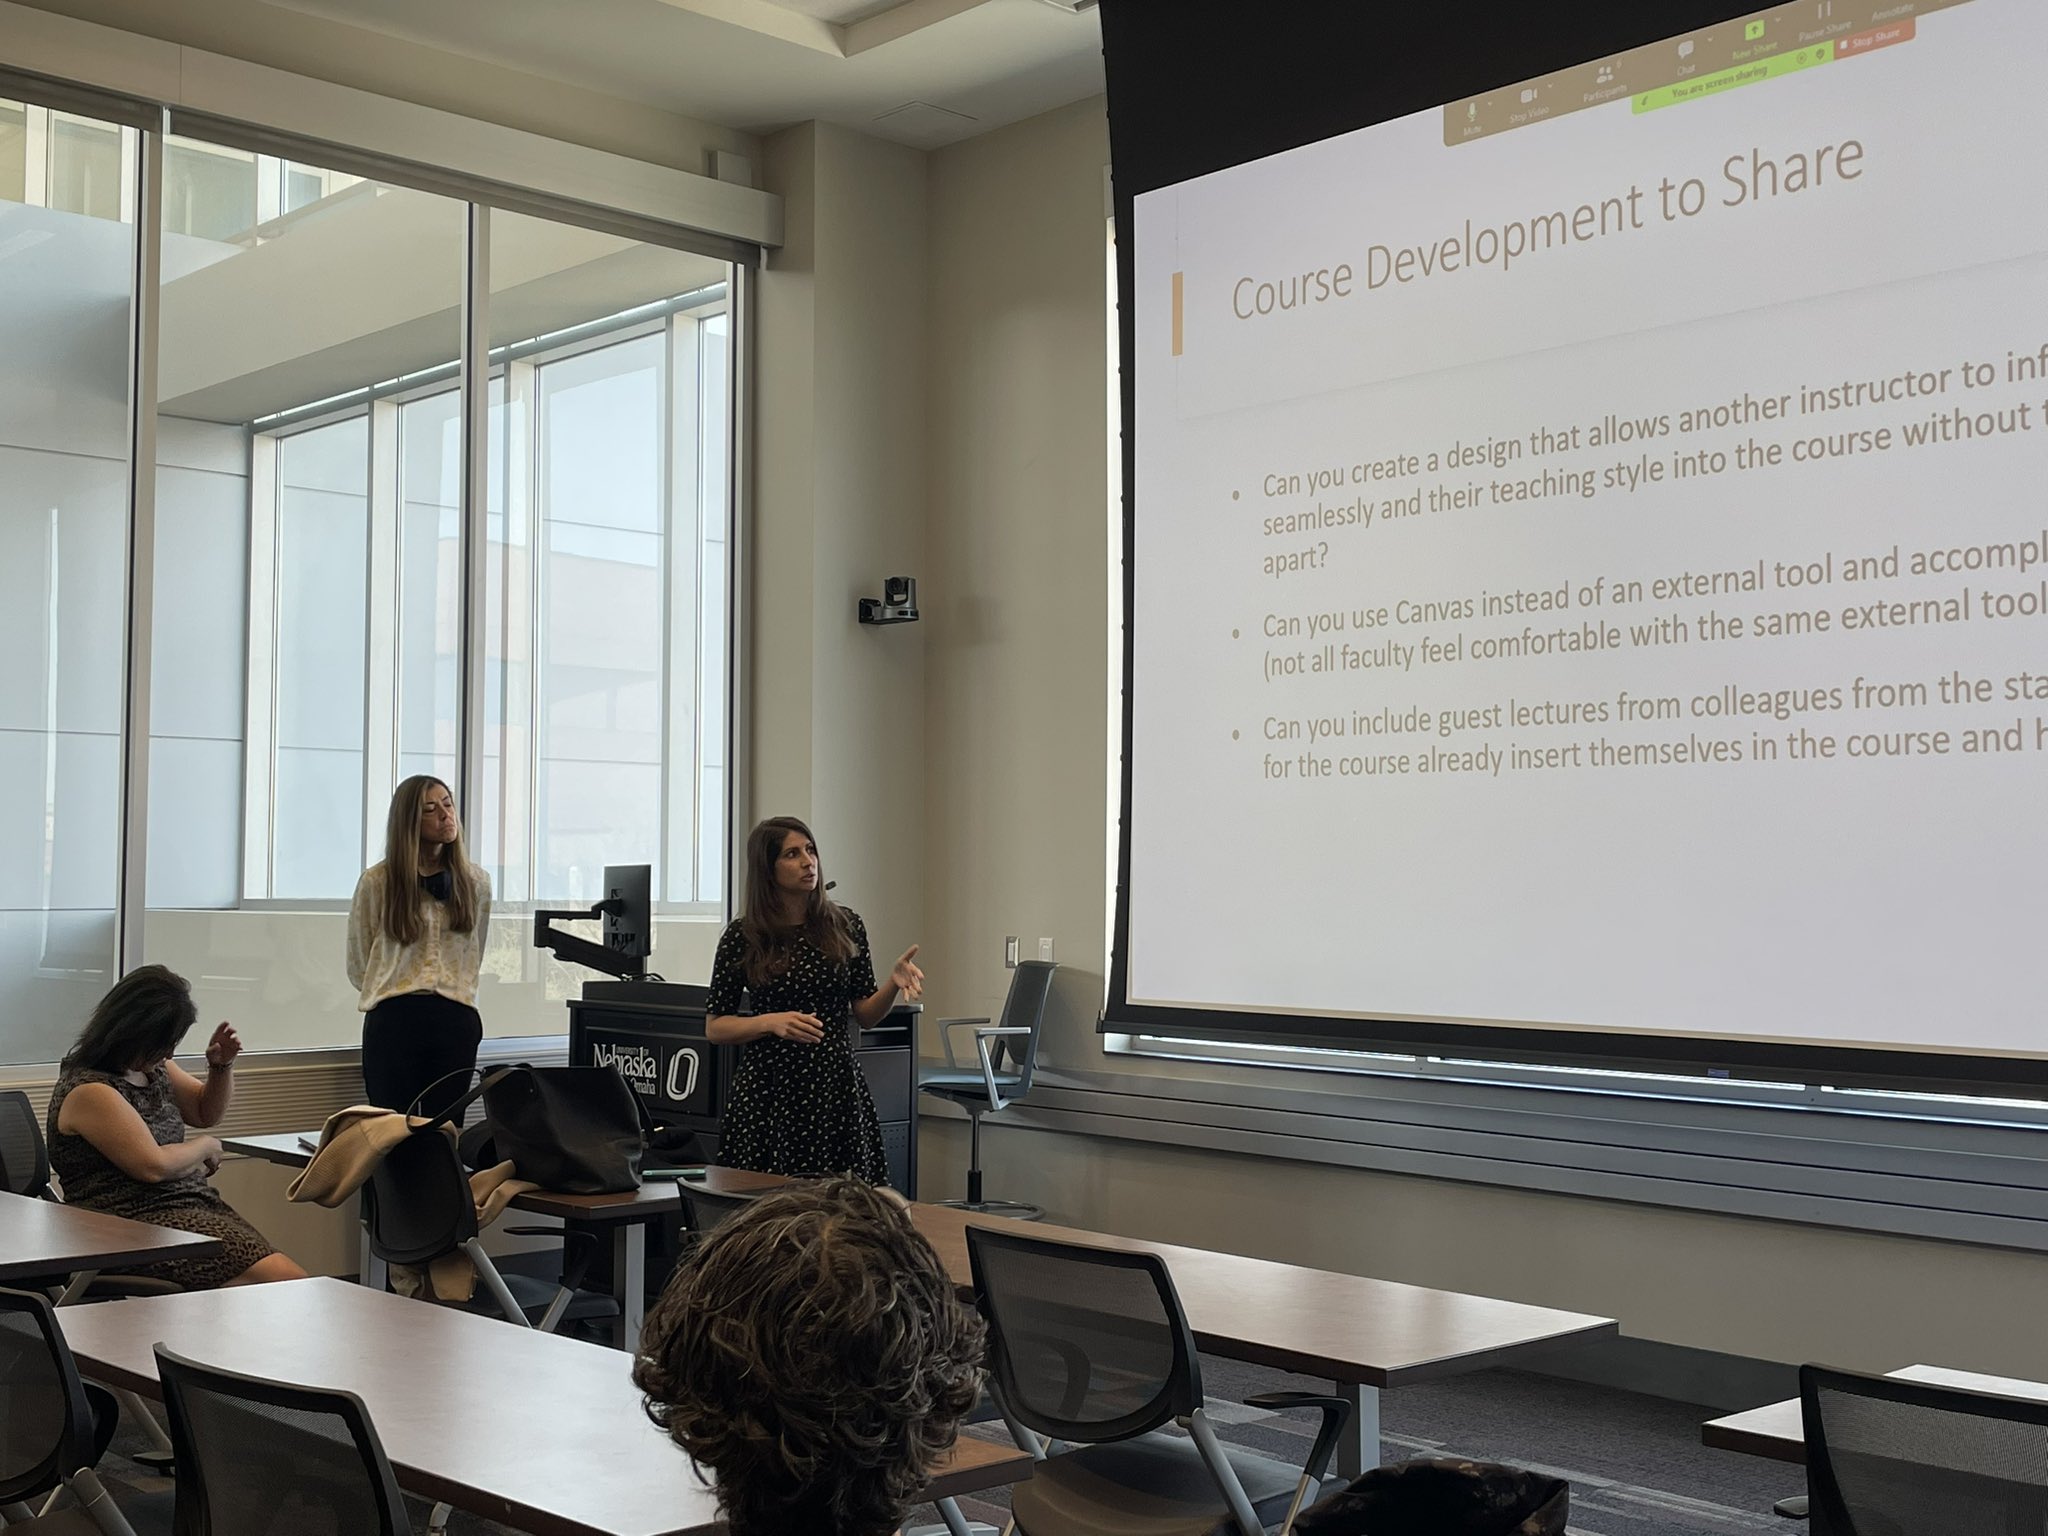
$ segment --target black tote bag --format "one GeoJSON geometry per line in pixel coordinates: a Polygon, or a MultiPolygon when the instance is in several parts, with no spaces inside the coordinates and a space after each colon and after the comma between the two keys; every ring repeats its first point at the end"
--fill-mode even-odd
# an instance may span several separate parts
{"type": "Polygon", "coordinates": [[[639,1188],[641,1166],[651,1126],[638,1096],[613,1066],[536,1067],[521,1064],[492,1071],[467,1098],[483,1097],[489,1151],[474,1145],[480,1125],[464,1135],[470,1152],[493,1161],[512,1160],[518,1178],[532,1181],[548,1192],[571,1194],[627,1193],[639,1188]]]}

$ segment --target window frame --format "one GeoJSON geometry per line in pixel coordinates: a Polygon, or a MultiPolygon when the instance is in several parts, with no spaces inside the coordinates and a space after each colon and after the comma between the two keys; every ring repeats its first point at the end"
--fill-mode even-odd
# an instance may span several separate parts
{"type": "MultiPolygon", "coordinates": [[[[703,839],[709,829],[720,842],[719,868],[730,865],[731,789],[722,798],[723,828],[706,829],[702,801],[707,740],[701,599],[707,529],[714,518],[729,551],[735,487],[728,447],[725,507],[706,507],[699,495],[711,428],[729,445],[733,422],[705,423],[702,414],[702,325],[716,317],[727,318],[728,419],[731,415],[733,283],[729,281],[649,307],[653,312],[604,330],[601,322],[493,349],[486,378],[501,389],[504,409],[525,416],[524,461],[515,472],[508,459],[503,510],[508,530],[519,517],[535,542],[523,598],[536,618],[544,611],[545,569],[538,542],[543,532],[540,371],[549,365],[654,337],[662,338],[665,435],[662,452],[662,670],[660,847],[665,889],[673,889],[674,817],[685,815],[691,843],[682,871],[691,891],[701,890],[703,839]],[[679,661],[674,631],[678,593],[686,595],[693,622],[686,665],[679,661]],[[691,717],[688,763],[675,750],[675,712],[686,691],[691,717]],[[685,509],[693,531],[689,540],[678,537],[685,509]]],[[[275,894],[278,693],[278,656],[283,627],[279,557],[284,490],[277,473],[278,446],[293,436],[367,416],[369,510],[362,864],[382,859],[383,814],[400,769],[404,582],[402,412],[408,404],[461,392],[460,366],[451,364],[416,377],[265,417],[251,429],[250,518],[242,875],[239,910],[346,911],[347,897],[284,898],[275,894]]],[[[530,873],[526,894],[496,902],[502,910],[522,910],[558,898],[536,894],[531,877],[539,847],[542,670],[538,653],[529,659],[525,702],[529,724],[523,838],[530,873]]],[[[724,917],[724,890],[682,901],[656,893],[656,916],[724,917]]],[[[728,612],[719,683],[728,722],[733,713],[735,629],[728,612]]]]}

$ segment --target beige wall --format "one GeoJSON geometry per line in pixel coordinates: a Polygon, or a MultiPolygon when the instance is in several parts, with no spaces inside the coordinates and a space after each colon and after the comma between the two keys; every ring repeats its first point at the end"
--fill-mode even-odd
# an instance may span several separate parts
{"type": "Polygon", "coordinates": [[[785,199],[785,243],[760,273],[754,404],[756,489],[750,558],[751,786],[746,818],[793,813],[812,823],[837,898],[864,915],[880,968],[918,938],[925,907],[921,858],[926,777],[925,625],[864,627],[856,621],[859,596],[879,596],[885,574],[919,574],[925,560],[926,178],[923,154],[828,125],[807,124],[775,136],[766,147],[767,188],[785,199]]]}
{"type": "Polygon", "coordinates": [[[1039,937],[1052,937],[1061,969],[1050,1014],[1048,1053],[1068,1062],[1093,1059],[1105,968],[1108,727],[1106,325],[1106,123],[1099,98],[936,153],[931,160],[929,551],[924,593],[930,644],[926,711],[931,750],[925,856],[932,1013],[977,1015],[998,1012],[1007,985],[1002,938],[1018,934],[1029,958],[1039,937]]]}
{"type": "MultiPolygon", "coordinates": [[[[1108,777],[1105,482],[1107,463],[1103,170],[1109,152],[1099,99],[975,139],[932,156],[927,728],[931,747],[925,876],[933,1012],[993,1013],[1004,991],[1002,936],[1052,934],[1065,968],[1047,1028],[1045,1058],[1061,1066],[1179,1075],[1219,1071],[1106,1056],[1093,1029],[1103,991],[1108,777]]],[[[2025,1324],[2048,1277],[2048,1257],[1039,1131],[991,1128],[983,1143],[990,1192],[1035,1201],[1077,1224],[1613,1315],[1638,1337],[1768,1359],[1888,1368],[1918,1360],[2038,1377],[2048,1370],[2048,1340],[2025,1324]]],[[[958,1122],[928,1121],[922,1145],[925,1195],[958,1194],[967,1141],[958,1122]]],[[[1228,905],[1190,893],[1190,904],[1228,941],[1228,905]]]]}

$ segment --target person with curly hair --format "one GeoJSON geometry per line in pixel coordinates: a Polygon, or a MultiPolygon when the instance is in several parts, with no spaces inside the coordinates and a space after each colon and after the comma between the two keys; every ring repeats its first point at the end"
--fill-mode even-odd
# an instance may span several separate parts
{"type": "Polygon", "coordinates": [[[857,1178],[844,1176],[771,1191],[712,1231],[678,1269],[646,1320],[633,1375],[650,1418],[715,1479],[717,1500],[732,1536],[885,1536],[896,1529],[956,1437],[958,1425],[979,1398],[984,1352],[983,1322],[958,1296],[932,1246],[911,1224],[900,1201],[857,1178]]]}

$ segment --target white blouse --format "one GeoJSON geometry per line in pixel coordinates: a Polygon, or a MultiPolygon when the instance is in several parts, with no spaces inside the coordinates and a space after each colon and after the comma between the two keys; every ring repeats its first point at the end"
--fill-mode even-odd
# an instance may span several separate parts
{"type": "Polygon", "coordinates": [[[473,1007],[487,935],[491,901],[489,876],[482,868],[471,866],[477,890],[477,918],[472,932],[460,933],[450,930],[445,903],[429,898],[424,903],[424,932],[413,945],[399,946],[384,928],[385,865],[380,862],[361,875],[353,897],[348,930],[347,971],[349,982],[359,990],[359,1011],[366,1012],[387,998],[415,992],[432,992],[473,1007]]]}

